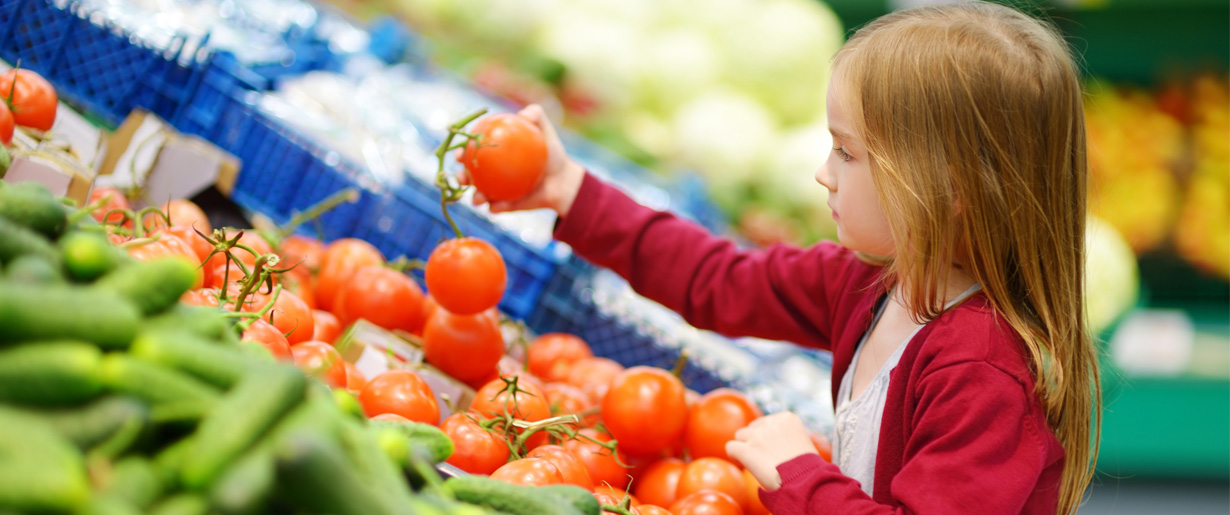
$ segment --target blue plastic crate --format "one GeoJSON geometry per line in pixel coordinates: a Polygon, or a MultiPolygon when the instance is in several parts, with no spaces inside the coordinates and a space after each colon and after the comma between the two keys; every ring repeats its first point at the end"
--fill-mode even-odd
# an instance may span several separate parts
{"type": "Polygon", "coordinates": [[[313,157],[304,169],[300,170],[298,179],[301,183],[290,206],[291,213],[306,210],[328,197],[347,188],[355,188],[359,194],[357,202],[341,204],[319,217],[319,224],[312,224],[322,230],[318,236],[325,241],[354,236],[361,220],[370,213],[370,208],[383,194],[384,189],[368,176],[367,172],[342,159],[336,152],[324,150],[299,140],[299,144],[307,145],[311,150],[313,157]]]}
{"type": "MultiPolygon", "coordinates": [[[[354,235],[373,244],[390,259],[400,256],[415,259],[426,259],[439,242],[453,235],[440,210],[439,192],[434,187],[411,178],[368,206],[369,211],[359,219],[354,235]]],[[[538,249],[503,230],[468,207],[456,205],[450,207],[450,214],[465,234],[488,241],[499,250],[506,264],[508,281],[500,309],[516,319],[527,319],[534,311],[547,283],[554,275],[560,259],[554,253],[553,247],[538,249]]]]}
{"type": "Polygon", "coordinates": [[[199,68],[193,64],[181,64],[179,55],[183,47],[181,39],[170,49],[157,49],[143,43],[103,20],[90,20],[88,12],[77,4],[69,3],[66,8],[57,7],[51,0],[0,0],[0,58],[38,72],[55,85],[61,98],[82,106],[111,124],[117,124],[135,107],[143,107],[168,120],[173,120],[191,97],[199,77],[199,68]]]}
{"type": "Polygon", "coordinates": [[[250,116],[241,127],[238,147],[231,150],[241,162],[241,167],[232,195],[232,200],[243,207],[277,217],[286,218],[289,214],[300,184],[299,171],[305,169],[313,158],[309,150],[295,143],[288,135],[288,131],[275,121],[251,109],[247,111],[250,116]]]}

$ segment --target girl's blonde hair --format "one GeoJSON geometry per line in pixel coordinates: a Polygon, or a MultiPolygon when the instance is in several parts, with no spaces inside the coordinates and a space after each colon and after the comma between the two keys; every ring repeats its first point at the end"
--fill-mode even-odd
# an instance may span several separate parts
{"type": "Polygon", "coordinates": [[[904,296],[919,321],[937,317],[944,309],[948,272],[956,262],[981,284],[996,311],[1022,336],[1031,356],[1037,391],[1051,426],[1066,452],[1058,512],[1075,512],[1093,473],[1101,404],[1096,350],[1085,328],[1083,290],[1087,157],[1079,72],[1062,38],[1053,28],[1010,8],[985,2],[920,8],[885,15],[856,32],[835,58],[834,76],[848,93],[856,131],[862,136],[871,158],[874,181],[884,207],[896,247],[886,275],[902,283],[904,296]]]}

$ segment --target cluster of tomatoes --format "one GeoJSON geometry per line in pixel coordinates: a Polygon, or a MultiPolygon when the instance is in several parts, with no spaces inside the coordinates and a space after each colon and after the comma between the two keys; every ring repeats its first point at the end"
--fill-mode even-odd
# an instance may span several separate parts
{"type": "Polygon", "coordinates": [[[13,138],[15,126],[29,127],[42,131],[49,131],[54,123],[58,105],[58,98],[53,86],[42,76],[28,69],[12,69],[0,75],[0,96],[3,100],[0,104],[0,142],[7,146],[13,138]]]}

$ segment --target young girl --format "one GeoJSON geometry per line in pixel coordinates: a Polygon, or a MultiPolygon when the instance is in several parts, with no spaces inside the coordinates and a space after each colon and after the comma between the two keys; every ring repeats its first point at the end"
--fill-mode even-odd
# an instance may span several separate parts
{"type": "Polygon", "coordinates": [[[521,114],[538,123],[549,141],[549,167],[538,189],[520,201],[493,203],[492,211],[549,207],[561,216],[555,235],[589,260],[619,272],[640,293],[681,313],[692,325],[734,336],[749,335],[833,350],[836,417],[835,464],[825,463],[814,451],[800,420],[788,412],[769,416],[740,431],[726,449],[762,483],[761,500],[774,513],[930,513],[949,514],[1072,513],[1078,506],[1096,454],[1092,414],[1100,411],[1095,350],[1084,328],[1082,299],[1086,172],[1085,137],[1078,72],[1062,40],[1052,29],[1012,9],[986,2],[915,9],[887,15],[859,30],[836,56],[826,104],[834,150],[815,178],[827,189],[841,246],[825,242],[804,250],[781,245],[749,253],[669,214],[648,210],[570,162],[542,111],[533,105],[521,114]]]}

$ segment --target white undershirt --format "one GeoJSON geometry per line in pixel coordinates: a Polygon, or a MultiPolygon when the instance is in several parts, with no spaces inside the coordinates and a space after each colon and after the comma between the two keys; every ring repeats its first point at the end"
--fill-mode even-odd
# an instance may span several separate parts
{"type": "MultiPolygon", "coordinates": [[[[891,372],[897,365],[908,343],[925,325],[918,327],[904,339],[877,372],[865,389],[857,398],[852,398],[852,379],[868,337],[877,324],[891,296],[891,292],[880,305],[871,324],[859,342],[851,363],[840,384],[835,417],[835,436],[833,444],[833,453],[836,462],[843,474],[859,482],[862,490],[869,496],[873,493],[875,466],[882,418],[887,396],[891,372]]],[[[975,284],[947,304],[946,310],[979,290],[980,286],[975,284]]]]}

